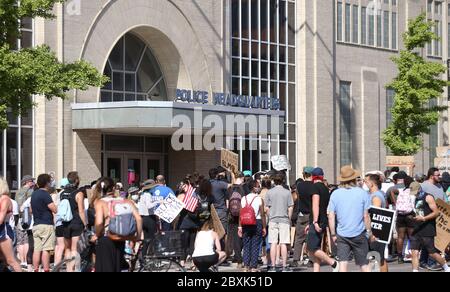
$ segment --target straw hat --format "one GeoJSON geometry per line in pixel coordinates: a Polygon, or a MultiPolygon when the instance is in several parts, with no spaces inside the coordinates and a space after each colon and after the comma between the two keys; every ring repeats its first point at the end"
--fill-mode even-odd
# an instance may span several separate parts
{"type": "Polygon", "coordinates": [[[349,165],[348,165],[341,168],[340,175],[337,179],[340,182],[348,182],[354,180],[362,175],[361,174],[359,171],[355,170],[349,165]]]}

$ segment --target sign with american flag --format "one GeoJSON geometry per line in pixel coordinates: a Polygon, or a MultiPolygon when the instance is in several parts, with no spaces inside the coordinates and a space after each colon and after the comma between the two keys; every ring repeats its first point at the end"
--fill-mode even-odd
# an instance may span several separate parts
{"type": "Polygon", "coordinates": [[[189,184],[185,186],[185,189],[186,193],[183,202],[185,205],[185,209],[192,213],[196,210],[198,203],[198,199],[195,193],[196,189],[191,185],[189,184]]]}

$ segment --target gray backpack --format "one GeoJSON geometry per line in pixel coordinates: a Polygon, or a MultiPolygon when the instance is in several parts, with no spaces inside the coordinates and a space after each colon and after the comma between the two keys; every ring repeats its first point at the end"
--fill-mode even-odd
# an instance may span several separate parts
{"type": "Polygon", "coordinates": [[[127,200],[123,199],[113,199],[109,204],[109,216],[110,220],[109,227],[109,237],[114,240],[119,240],[126,239],[135,235],[137,231],[137,224],[133,214],[133,207],[127,200]]]}

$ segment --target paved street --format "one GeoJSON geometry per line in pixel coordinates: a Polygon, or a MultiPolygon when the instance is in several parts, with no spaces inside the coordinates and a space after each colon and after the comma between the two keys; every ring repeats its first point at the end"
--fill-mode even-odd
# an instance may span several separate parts
{"type": "MultiPolygon", "coordinates": [[[[411,263],[400,264],[400,265],[396,262],[389,264],[389,272],[412,272],[412,268],[411,263]]],[[[220,267],[219,270],[221,272],[241,272],[241,270],[237,268],[235,264],[231,264],[233,265],[229,267],[220,267]]],[[[292,270],[295,272],[313,272],[312,268],[301,267],[303,268],[296,268],[292,270]]],[[[359,269],[356,265],[352,264],[349,267],[349,268],[351,272],[357,272],[360,270],[359,269]]],[[[331,268],[323,266],[325,267],[322,268],[322,272],[331,272],[331,268]]],[[[430,272],[428,271],[420,270],[420,272],[430,272]]]]}

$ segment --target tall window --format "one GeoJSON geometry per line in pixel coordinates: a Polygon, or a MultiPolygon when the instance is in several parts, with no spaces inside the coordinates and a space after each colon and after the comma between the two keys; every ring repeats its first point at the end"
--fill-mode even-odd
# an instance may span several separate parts
{"type": "Polygon", "coordinates": [[[387,89],[386,92],[386,127],[387,125],[388,127],[392,120],[392,112],[391,112],[394,105],[394,103],[395,91],[392,89],[387,89]]]}
{"type": "Polygon", "coordinates": [[[358,5],[353,5],[352,10],[352,41],[353,43],[357,43],[360,41],[358,40],[359,34],[359,12],[358,5]]]}
{"type": "MultiPolygon", "coordinates": [[[[439,141],[438,130],[438,124],[437,124],[430,127],[429,142],[429,146],[430,158],[429,156],[430,161],[430,165],[434,165],[434,159],[436,158],[437,154],[436,147],[437,149],[439,141]]],[[[437,105],[437,101],[435,100],[431,100],[430,103],[430,107],[435,106],[437,105]]]]}
{"type": "Polygon", "coordinates": [[[351,111],[351,83],[342,81],[340,83],[340,94],[339,98],[340,118],[340,162],[341,166],[348,165],[352,165],[352,137],[351,130],[352,132],[351,111]]]}
{"type": "Polygon", "coordinates": [[[361,44],[364,45],[367,43],[367,8],[365,7],[361,7],[361,44]]]}
{"type": "Polygon", "coordinates": [[[336,30],[337,34],[336,39],[339,42],[349,43],[366,46],[388,49],[397,50],[397,34],[398,36],[397,13],[398,9],[396,0],[377,0],[382,5],[361,6],[357,4],[360,1],[342,0],[336,0],[336,30]]]}
{"type": "Polygon", "coordinates": [[[350,35],[351,21],[350,16],[351,6],[350,4],[346,4],[345,15],[345,40],[346,42],[350,42],[350,35]]]}
{"type": "Polygon", "coordinates": [[[166,84],[162,72],[156,59],[149,48],[145,44],[145,43],[132,33],[128,33],[121,38],[112,51],[105,68],[104,74],[112,80],[101,89],[101,102],[142,101],[148,100],[155,101],[162,101],[167,100],[166,84]]]}
{"type": "Polygon", "coordinates": [[[392,39],[391,44],[392,49],[397,49],[397,13],[393,12],[392,15],[391,24],[392,29],[391,30],[391,35],[392,39]]]}
{"type": "MultiPolygon", "coordinates": [[[[33,153],[34,149],[33,132],[33,110],[29,110],[26,114],[18,117],[13,115],[11,111],[7,112],[9,128],[0,133],[0,177],[5,177],[11,190],[19,190],[21,178],[25,175],[33,175],[33,153]]],[[[25,18],[21,20],[21,37],[12,47],[15,49],[19,49],[33,47],[34,43],[33,38],[33,20],[30,18],[25,18]]]]}
{"type": "Polygon", "coordinates": [[[436,57],[440,58],[442,55],[442,43],[441,39],[443,35],[442,30],[443,32],[443,24],[442,1],[436,0],[427,0],[427,18],[429,21],[433,21],[435,25],[433,30],[435,34],[440,38],[436,40],[434,40],[427,44],[427,55],[431,57],[436,57]]]}
{"type": "Polygon", "coordinates": [[[389,48],[389,22],[390,24],[389,17],[389,13],[388,11],[384,11],[383,14],[383,47],[385,48],[389,48]]]}
{"type": "Polygon", "coordinates": [[[255,172],[270,169],[269,155],[287,154],[293,168],[290,173],[291,181],[295,181],[296,171],[296,121],[295,117],[296,107],[296,30],[296,1],[292,0],[231,0],[232,10],[232,27],[232,76],[231,80],[232,94],[241,95],[276,97],[280,99],[281,110],[286,111],[285,135],[270,135],[259,137],[228,137],[233,143],[234,151],[241,152],[242,161],[241,169],[255,172]],[[239,28],[239,19],[241,23],[239,28]]]}
{"type": "Polygon", "coordinates": [[[337,5],[337,39],[338,41],[342,41],[342,24],[343,26],[342,15],[343,12],[342,7],[342,2],[338,2],[337,5]]]}

